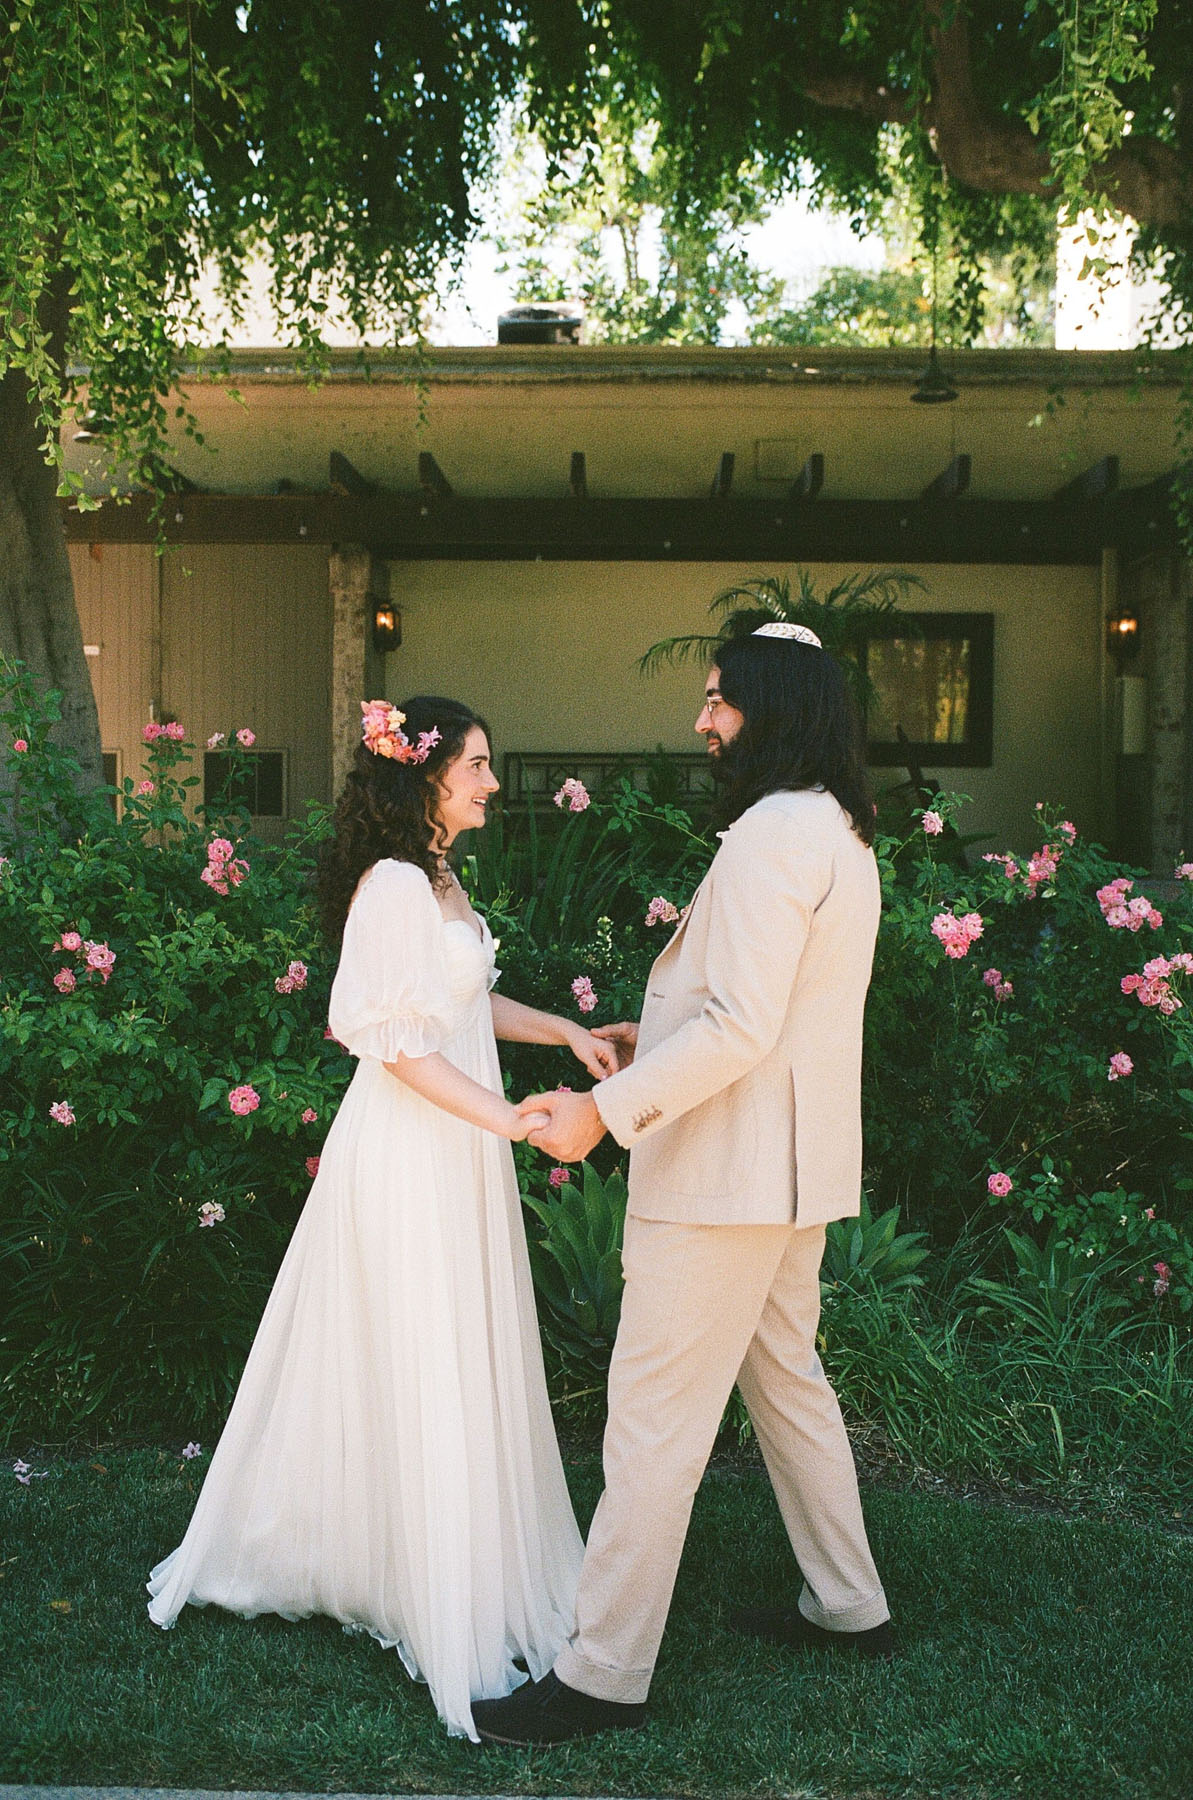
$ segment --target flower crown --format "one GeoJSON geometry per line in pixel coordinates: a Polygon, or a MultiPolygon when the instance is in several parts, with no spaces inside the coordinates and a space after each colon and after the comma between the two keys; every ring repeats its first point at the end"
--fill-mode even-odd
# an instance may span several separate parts
{"type": "Polygon", "coordinates": [[[362,736],[365,746],[374,754],[404,763],[419,764],[425,762],[432,748],[442,740],[438,728],[419,732],[417,745],[413,745],[401,728],[406,722],[406,715],[385,700],[361,701],[362,721],[362,736]]]}

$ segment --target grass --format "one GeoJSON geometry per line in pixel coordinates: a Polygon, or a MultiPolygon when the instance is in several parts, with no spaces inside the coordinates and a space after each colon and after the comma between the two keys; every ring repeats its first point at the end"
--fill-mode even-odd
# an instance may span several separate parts
{"type": "MultiPolygon", "coordinates": [[[[948,1796],[968,1800],[1186,1800],[1193,1791],[1193,1645],[1188,1616],[1193,1540],[1156,1529],[1024,1513],[931,1494],[880,1490],[867,1494],[867,1516],[904,1648],[894,1663],[875,1666],[819,1655],[799,1659],[733,1637],[724,1623],[727,1600],[793,1592],[791,1558],[763,1474],[750,1463],[712,1472],[700,1492],[654,1690],[649,1730],[544,1752],[486,1752],[444,1736],[424,1690],[406,1680],[396,1656],[321,1619],[295,1624],[188,1609],[169,1634],[147,1622],[142,1584],[149,1566],[180,1539],[205,1465],[142,1449],[103,1461],[51,1461],[49,1475],[23,1489],[6,1471],[0,1490],[0,1591],[4,1652],[0,1681],[0,1781],[291,1790],[530,1794],[948,1796]]],[[[599,1491],[599,1462],[591,1452],[573,1458],[568,1473],[584,1521],[599,1491]]]]}

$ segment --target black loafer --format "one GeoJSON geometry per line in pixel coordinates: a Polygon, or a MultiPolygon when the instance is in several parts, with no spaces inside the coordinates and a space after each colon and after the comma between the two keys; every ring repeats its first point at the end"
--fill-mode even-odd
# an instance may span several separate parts
{"type": "Polygon", "coordinates": [[[869,1629],[853,1632],[825,1629],[807,1620],[797,1608],[763,1608],[735,1607],[730,1609],[729,1620],[734,1629],[746,1635],[796,1650],[829,1649],[874,1658],[890,1658],[896,1650],[889,1620],[869,1629]]]}
{"type": "Polygon", "coordinates": [[[476,1701],[472,1707],[473,1720],[482,1742],[498,1745],[525,1746],[556,1744],[610,1730],[639,1729],[646,1721],[646,1704],[605,1701],[568,1687],[552,1672],[536,1682],[526,1684],[505,1698],[476,1701]]]}

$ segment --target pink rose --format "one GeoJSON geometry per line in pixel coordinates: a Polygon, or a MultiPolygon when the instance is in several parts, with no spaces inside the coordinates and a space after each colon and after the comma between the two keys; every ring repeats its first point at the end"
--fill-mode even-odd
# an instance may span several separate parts
{"type": "Polygon", "coordinates": [[[147,743],[153,743],[163,735],[163,727],[156,722],[151,721],[142,728],[142,740],[147,743]]]}
{"type": "Polygon", "coordinates": [[[137,784],[136,793],[144,797],[155,793],[155,783],[149,779],[143,779],[137,784]]]}
{"type": "Polygon", "coordinates": [[[75,973],[68,967],[62,967],[53,978],[53,984],[59,992],[65,994],[74,991],[77,985],[75,973]]]}
{"type": "Polygon", "coordinates": [[[225,742],[225,734],[221,731],[216,731],[211,734],[206,741],[206,749],[210,751],[215,750],[225,742]]]}
{"type": "Polygon", "coordinates": [[[257,1109],[260,1104],[260,1096],[250,1084],[243,1084],[229,1091],[228,1102],[233,1113],[242,1116],[246,1115],[257,1109]]]}
{"type": "Polygon", "coordinates": [[[209,1228],[225,1220],[225,1210],[221,1203],[209,1201],[203,1203],[199,1209],[199,1222],[200,1228],[209,1228]]]}
{"type": "Polygon", "coordinates": [[[944,828],[944,819],[935,809],[923,812],[921,822],[925,834],[932,836],[941,834],[944,828]]]}
{"type": "Polygon", "coordinates": [[[559,808],[566,806],[572,812],[581,812],[590,805],[590,797],[583,783],[577,778],[567,778],[554,796],[554,804],[559,808]]]}
{"type": "Polygon", "coordinates": [[[161,735],[174,742],[182,741],[185,737],[185,728],[179,721],[169,721],[161,727],[161,735]]]}
{"type": "Polygon", "coordinates": [[[1174,874],[1174,878],[1193,881],[1193,862],[1182,862],[1175,867],[1174,874]]]}
{"type": "Polygon", "coordinates": [[[1065,820],[1059,825],[1058,830],[1066,839],[1070,846],[1075,842],[1077,835],[1077,830],[1075,826],[1071,821],[1065,820]]]}
{"type": "Polygon", "coordinates": [[[565,1167],[557,1165],[550,1170],[547,1178],[550,1185],[557,1189],[566,1183],[569,1179],[569,1172],[565,1167]]]}
{"type": "Polygon", "coordinates": [[[55,944],[53,949],[67,951],[73,953],[78,952],[82,947],[83,940],[78,932],[72,930],[63,933],[55,944]]]}
{"type": "Polygon", "coordinates": [[[72,1126],[76,1122],[73,1110],[69,1102],[61,1101],[50,1104],[49,1116],[56,1122],[64,1126],[72,1126]]]}
{"type": "Polygon", "coordinates": [[[586,976],[581,976],[572,981],[571,990],[576,999],[580,1012],[588,1013],[595,1009],[598,1001],[591,979],[586,976]]]}
{"type": "Polygon", "coordinates": [[[1150,1222],[1155,1220],[1155,1208],[1150,1206],[1143,1210],[1143,1216],[1150,1222]]]}
{"type": "Polygon", "coordinates": [[[1005,1172],[999,1171],[990,1175],[987,1182],[988,1192],[993,1196],[1004,1197],[1012,1191],[1014,1184],[1011,1178],[1005,1172]]]}
{"type": "Polygon", "coordinates": [[[309,1124],[317,1121],[318,1115],[314,1109],[307,1107],[301,1115],[301,1122],[304,1124],[309,1124]]]}
{"type": "Polygon", "coordinates": [[[84,946],[86,964],[89,969],[100,974],[103,981],[106,985],[117,959],[106,943],[87,941],[84,946]]]}
{"type": "Polygon", "coordinates": [[[24,753],[28,751],[28,742],[24,737],[19,737],[13,740],[13,750],[17,753],[24,753]]]}
{"type": "Polygon", "coordinates": [[[313,1180],[318,1173],[320,1162],[320,1155],[314,1155],[309,1157],[305,1161],[305,1167],[307,1175],[313,1180]]]}
{"type": "Polygon", "coordinates": [[[218,863],[223,863],[231,860],[234,855],[234,845],[225,838],[217,837],[209,843],[207,853],[209,862],[218,863]]]}
{"type": "Polygon", "coordinates": [[[1109,1061],[1107,1080],[1113,1081],[1130,1076],[1133,1072],[1134,1065],[1131,1057],[1126,1052],[1119,1052],[1112,1055],[1109,1061]]]}
{"type": "Polygon", "coordinates": [[[656,896],[649,903],[644,923],[651,928],[657,923],[673,924],[679,921],[680,915],[678,909],[669,901],[661,896],[656,896]]]}
{"type": "Polygon", "coordinates": [[[949,913],[942,912],[933,918],[930,929],[944,947],[947,956],[956,959],[966,956],[972,944],[983,934],[983,921],[979,913],[971,912],[959,918],[949,913]]]}
{"type": "Polygon", "coordinates": [[[237,730],[236,735],[237,742],[244,748],[249,748],[253,746],[256,740],[255,734],[249,727],[243,727],[237,730]]]}

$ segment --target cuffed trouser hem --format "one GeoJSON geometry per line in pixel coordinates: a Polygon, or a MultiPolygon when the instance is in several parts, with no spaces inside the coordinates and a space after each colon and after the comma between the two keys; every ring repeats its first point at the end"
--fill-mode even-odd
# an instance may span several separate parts
{"type": "Polygon", "coordinates": [[[565,1644],[556,1659],[553,1671],[564,1685],[598,1699],[613,1702],[640,1704],[646,1701],[653,1669],[630,1671],[599,1666],[581,1657],[570,1644],[565,1644]]]}
{"type": "Polygon", "coordinates": [[[850,1633],[869,1630],[889,1620],[891,1613],[881,1586],[876,1594],[864,1601],[843,1611],[831,1612],[820,1606],[809,1588],[805,1585],[798,1602],[798,1609],[805,1619],[822,1629],[850,1633]]]}

